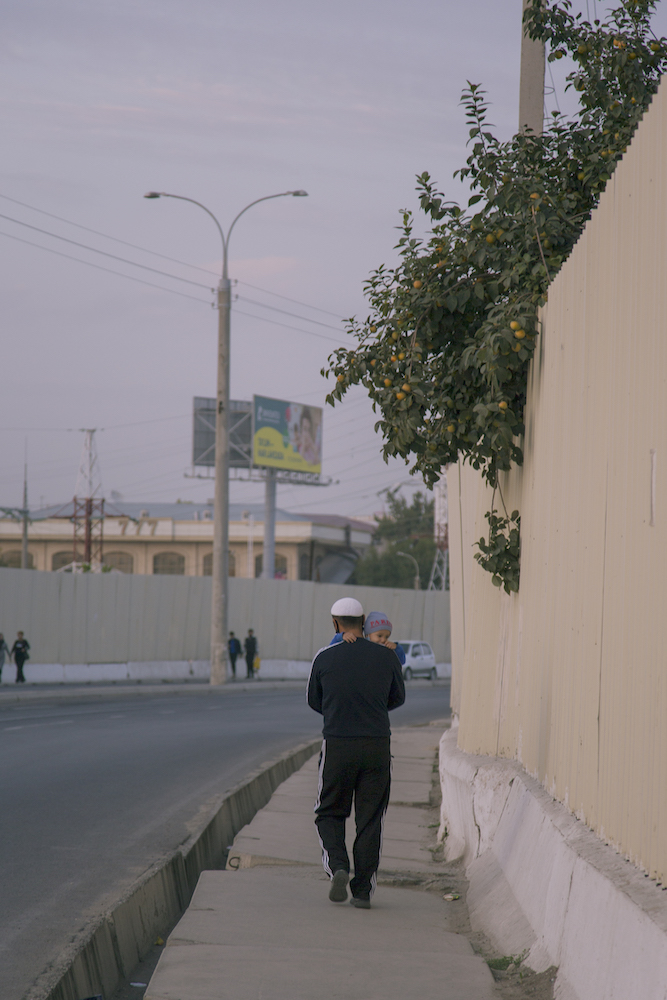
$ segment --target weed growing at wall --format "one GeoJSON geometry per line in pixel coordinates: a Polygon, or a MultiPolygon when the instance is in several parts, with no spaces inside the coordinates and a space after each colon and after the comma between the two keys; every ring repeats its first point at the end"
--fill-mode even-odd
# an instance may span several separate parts
{"type": "MultiPolygon", "coordinates": [[[[650,25],[656,0],[625,0],[609,11],[607,20],[590,22],[573,13],[570,1],[531,0],[524,19],[530,36],[545,41],[550,62],[570,55],[577,66],[566,79],[579,95],[579,109],[571,119],[554,113],[541,136],[520,133],[508,142],[499,141],[486,121],[487,107],[481,86],[469,83],[462,100],[470,126],[471,154],[458,174],[473,190],[466,209],[444,198],[427,172],[417,177],[420,207],[432,226],[427,240],[413,236],[413,213],[403,210],[399,249],[401,261],[397,268],[379,267],[364,285],[370,309],[367,319],[348,323],[356,347],[334,351],[323,373],[336,379],[327,401],[333,406],[353,384],[364,384],[380,417],[375,428],[384,434],[383,456],[410,459],[429,485],[437,481],[444,466],[460,458],[471,463],[495,489],[499,472],[522,462],[523,415],[529,366],[539,334],[537,311],[546,302],[548,286],[571,251],[658,85],[667,55],[667,39],[655,37],[650,25]]],[[[519,589],[519,519],[489,511],[490,539],[475,557],[509,590],[519,589]],[[502,535],[508,555],[518,551],[504,563],[498,548],[502,535]]]]}

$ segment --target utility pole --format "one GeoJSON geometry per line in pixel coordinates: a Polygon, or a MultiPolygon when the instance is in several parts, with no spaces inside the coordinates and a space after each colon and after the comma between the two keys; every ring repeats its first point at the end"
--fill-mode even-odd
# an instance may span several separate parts
{"type": "Polygon", "coordinates": [[[531,0],[523,0],[522,15],[522,34],[520,67],[519,132],[525,132],[529,130],[535,135],[542,135],[544,119],[545,46],[543,42],[531,39],[524,31],[523,14],[531,4],[531,0]]]}
{"type": "Polygon", "coordinates": [[[24,480],[23,499],[22,522],[22,542],[21,569],[28,569],[28,517],[29,513],[28,508],[27,468],[27,460],[24,465],[24,480]]]}
{"type": "Polygon", "coordinates": [[[275,573],[275,525],[276,503],[276,470],[272,468],[265,468],[265,499],[263,569],[262,575],[263,579],[274,579],[275,573]]]}

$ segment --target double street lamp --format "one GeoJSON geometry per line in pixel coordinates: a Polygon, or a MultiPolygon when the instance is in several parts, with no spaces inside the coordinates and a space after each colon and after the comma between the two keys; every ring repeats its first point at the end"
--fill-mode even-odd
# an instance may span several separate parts
{"type": "Polygon", "coordinates": [[[221,237],[223,254],[222,273],[217,293],[218,325],[217,398],[216,414],[214,518],[214,536],[212,570],[211,661],[210,683],[214,685],[225,684],[227,676],[229,515],[229,445],[231,284],[228,273],[228,249],[230,236],[238,219],[253,206],[264,201],[286,196],[305,197],[308,193],[303,190],[293,190],[259,198],[247,205],[233,220],[226,235],[217,219],[207,207],[193,199],[164,192],[149,192],[144,197],[150,199],[165,197],[174,198],[192,203],[203,209],[213,220],[221,237]]]}

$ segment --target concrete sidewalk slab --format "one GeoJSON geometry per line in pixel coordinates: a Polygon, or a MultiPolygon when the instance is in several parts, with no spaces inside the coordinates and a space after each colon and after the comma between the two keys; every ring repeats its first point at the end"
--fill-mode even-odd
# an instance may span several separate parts
{"type": "Polygon", "coordinates": [[[386,887],[371,911],[360,911],[346,904],[332,904],[327,900],[328,878],[310,869],[254,869],[243,872],[204,872],[187,913],[172,934],[145,995],[145,1000],[368,1000],[490,1000],[495,996],[492,977],[484,961],[474,954],[466,938],[446,931],[446,906],[436,895],[386,887]]]}
{"type": "MultiPolygon", "coordinates": [[[[282,784],[264,809],[237,835],[228,856],[226,872],[203,872],[189,909],[170,936],[144,1000],[480,1000],[496,997],[492,976],[485,962],[474,954],[466,938],[456,932],[456,918],[440,894],[382,885],[383,874],[388,881],[408,875],[417,882],[448,874],[446,863],[431,854],[435,845],[434,812],[422,804],[429,801],[440,729],[418,727],[397,731],[392,738],[393,759],[392,800],[387,811],[378,889],[369,912],[328,901],[329,881],[321,869],[320,849],[314,824],[313,807],[317,786],[317,756],[282,784]]],[[[354,832],[353,817],[347,827],[350,855],[354,832]]]]}

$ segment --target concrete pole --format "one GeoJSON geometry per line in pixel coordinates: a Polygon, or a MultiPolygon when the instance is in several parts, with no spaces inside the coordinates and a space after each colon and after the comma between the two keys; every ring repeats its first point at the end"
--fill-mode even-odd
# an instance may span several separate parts
{"type": "Polygon", "coordinates": [[[223,256],[222,275],[217,294],[218,324],[217,391],[215,457],[214,534],[212,569],[211,652],[211,686],[227,683],[228,639],[228,586],[229,542],[229,434],[231,283],[228,273],[228,248],[232,230],[242,215],[255,205],[264,201],[286,196],[305,197],[308,193],[300,189],[263,197],[251,202],[237,214],[225,235],[215,215],[204,205],[194,199],[165,192],[149,192],[143,196],[148,199],[167,197],[192,203],[203,209],[213,220],[221,237],[223,256]]]}
{"type": "MultiPolygon", "coordinates": [[[[519,132],[531,131],[534,135],[541,135],[543,131],[544,112],[545,47],[543,42],[529,38],[524,32],[522,18],[522,34],[520,67],[519,132]]],[[[523,0],[523,13],[530,4],[530,0],[523,0]]]]}
{"type": "Polygon", "coordinates": [[[265,482],[264,540],[263,563],[262,578],[267,579],[274,579],[275,573],[275,531],[276,509],[276,469],[267,468],[265,482]]]}
{"type": "Polygon", "coordinates": [[[22,542],[21,569],[28,569],[28,500],[27,477],[27,463],[24,467],[24,480],[23,501],[22,524],[22,542]]]}
{"type": "Polygon", "coordinates": [[[226,245],[223,276],[218,287],[218,321],[217,394],[215,448],[214,535],[212,571],[211,648],[211,685],[226,684],[227,672],[229,512],[229,433],[230,359],[231,282],[227,274],[226,245]]]}

